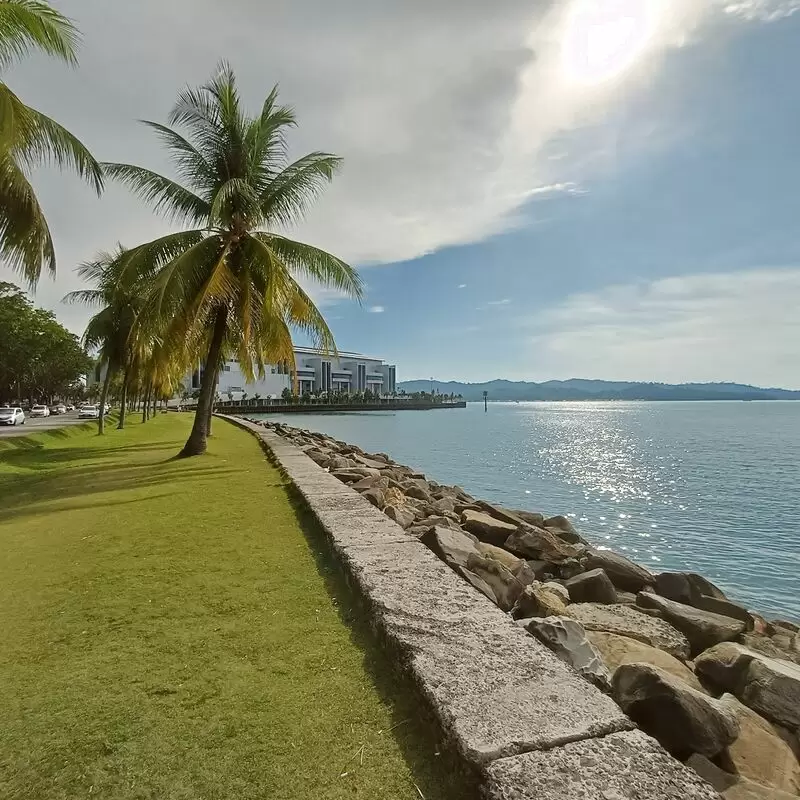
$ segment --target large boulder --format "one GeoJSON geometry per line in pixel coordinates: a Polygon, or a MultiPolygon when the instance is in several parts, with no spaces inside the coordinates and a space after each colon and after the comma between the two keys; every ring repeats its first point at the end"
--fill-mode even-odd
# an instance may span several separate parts
{"type": "Polygon", "coordinates": [[[439,498],[432,501],[432,506],[437,512],[441,514],[454,512],[455,504],[452,498],[447,496],[439,498]]]}
{"type": "Polygon", "coordinates": [[[641,591],[645,586],[652,585],[655,577],[648,570],[623,556],[608,550],[601,550],[589,548],[586,564],[587,569],[602,568],[615,586],[624,590],[636,592],[641,591]]]}
{"type": "Polygon", "coordinates": [[[401,488],[406,496],[429,503],[433,500],[428,489],[421,484],[426,482],[412,479],[401,482],[401,488]]]}
{"type": "Polygon", "coordinates": [[[722,600],[728,599],[721,590],[701,575],[695,573],[679,572],[664,572],[655,575],[655,587],[658,594],[671,600],[693,606],[702,595],[722,600]]]}
{"type": "Polygon", "coordinates": [[[385,499],[384,492],[381,488],[375,487],[377,488],[369,488],[362,492],[362,496],[366,499],[373,505],[379,509],[383,509],[385,506],[385,499]]]}
{"type": "Polygon", "coordinates": [[[586,544],[586,541],[583,539],[567,517],[562,515],[558,515],[545,519],[541,527],[548,529],[555,533],[565,541],[571,544],[586,544]]]}
{"type": "Polygon", "coordinates": [[[735,716],[739,724],[740,732],[738,738],[729,746],[725,759],[725,766],[731,771],[756,783],[800,795],[800,765],[794,752],[784,738],[785,733],[778,730],[766,720],[743,704],[731,694],[724,694],[720,700],[735,716]]]}
{"type": "Polygon", "coordinates": [[[507,538],[517,530],[517,526],[498,520],[482,511],[467,509],[461,514],[461,522],[463,527],[482,541],[502,547],[507,538]]]}
{"type": "Polygon", "coordinates": [[[512,610],[512,618],[519,619],[534,617],[568,616],[567,607],[560,595],[537,582],[525,586],[512,610]]]}
{"type": "Polygon", "coordinates": [[[736,740],[739,730],[735,716],[724,704],[691,687],[671,674],[650,664],[634,663],[620,666],[615,672],[612,680],[614,697],[626,713],[647,733],[654,736],[670,753],[683,760],[695,752],[713,758],[736,740]]]}
{"type": "Polygon", "coordinates": [[[460,530],[455,530],[441,526],[435,526],[421,537],[421,541],[443,560],[452,567],[466,567],[470,555],[480,555],[476,545],[475,537],[460,530]]]}
{"type": "Polygon", "coordinates": [[[587,631],[587,637],[600,654],[606,666],[612,674],[623,664],[638,663],[650,664],[671,674],[696,690],[703,691],[702,687],[696,676],[688,666],[665,651],[629,637],[603,631],[587,631]]]}
{"type": "Polygon", "coordinates": [[[578,620],[586,630],[604,631],[629,637],[658,648],[681,660],[689,659],[690,649],[689,643],[685,636],[667,622],[659,618],[649,616],[636,607],[622,604],[609,605],[589,603],[570,604],[569,615],[578,620]]]}
{"type": "Polygon", "coordinates": [[[571,601],[579,603],[590,602],[608,604],[613,604],[617,602],[617,593],[611,581],[603,569],[596,568],[567,579],[564,584],[568,591],[571,601]]]}
{"type": "Polygon", "coordinates": [[[475,505],[483,512],[494,518],[507,523],[516,527],[520,527],[525,524],[523,519],[514,512],[482,500],[476,500],[475,505]]]}
{"type": "Polygon", "coordinates": [[[521,510],[515,510],[511,512],[521,519],[526,523],[535,527],[544,527],[545,518],[543,514],[521,510]]]}
{"type": "Polygon", "coordinates": [[[491,588],[498,606],[504,611],[509,611],[513,608],[523,591],[524,587],[514,574],[499,562],[489,557],[478,553],[469,555],[465,566],[467,570],[477,576],[491,588]]]}
{"type": "Polygon", "coordinates": [[[542,642],[560,658],[574,668],[577,672],[602,689],[608,691],[610,687],[611,676],[600,655],[587,636],[582,626],[574,620],[566,617],[547,617],[542,619],[532,618],[523,624],[524,628],[542,642]]]}
{"type": "Polygon", "coordinates": [[[408,529],[415,521],[415,514],[407,508],[402,506],[388,505],[384,508],[384,513],[404,529],[408,529]]]}
{"type": "Polygon", "coordinates": [[[544,529],[527,526],[511,533],[504,542],[505,548],[524,557],[539,559],[556,564],[577,556],[580,551],[574,546],[569,544],[553,533],[544,529]]]}
{"type": "Polygon", "coordinates": [[[797,731],[800,727],[800,666],[790,661],[771,658],[739,644],[729,642],[719,644],[700,654],[695,661],[696,671],[717,688],[731,692],[746,705],[771,721],[797,731]]]}
{"type": "Polygon", "coordinates": [[[700,595],[692,605],[702,610],[743,621],[745,624],[745,630],[749,631],[754,629],[755,625],[755,618],[747,609],[742,606],[727,600],[705,595],[700,595]]]}
{"type": "Polygon", "coordinates": [[[484,580],[474,573],[464,567],[457,566],[454,570],[475,588],[497,605],[498,601],[491,587],[484,580]]]}
{"type": "Polygon", "coordinates": [[[685,634],[691,645],[693,654],[699,653],[715,644],[734,639],[744,631],[746,626],[743,621],[706,611],[647,592],[640,592],[637,598],[637,605],[645,608],[659,611],[668,622],[685,634]]]}

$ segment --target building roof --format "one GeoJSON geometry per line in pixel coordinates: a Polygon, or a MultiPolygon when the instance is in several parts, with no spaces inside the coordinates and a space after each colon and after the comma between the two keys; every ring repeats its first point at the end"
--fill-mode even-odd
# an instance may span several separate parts
{"type": "MultiPolygon", "coordinates": [[[[350,351],[338,350],[338,354],[339,358],[354,358],[385,363],[384,359],[350,351]]],[[[315,348],[295,346],[294,351],[299,353],[324,357],[334,355],[331,353],[315,348]]]]}

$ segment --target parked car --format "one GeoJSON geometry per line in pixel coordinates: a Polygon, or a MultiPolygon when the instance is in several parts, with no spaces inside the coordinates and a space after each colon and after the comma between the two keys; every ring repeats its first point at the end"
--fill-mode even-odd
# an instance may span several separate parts
{"type": "Polygon", "coordinates": [[[50,413],[54,415],[60,415],[66,413],[67,409],[65,405],[59,403],[54,405],[50,407],[50,413]]]}
{"type": "Polygon", "coordinates": [[[30,413],[30,417],[46,417],[50,415],[50,409],[45,405],[37,404],[32,407],[30,413]]]}
{"type": "Polygon", "coordinates": [[[91,405],[86,405],[81,407],[78,413],[78,417],[81,419],[98,419],[100,415],[99,412],[99,406],[91,405]]]}
{"type": "Polygon", "coordinates": [[[72,412],[75,410],[75,406],[71,404],[68,404],[66,407],[66,411],[68,412],[72,412]]]}
{"type": "Polygon", "coordinates": [[[0,424],[5,425],[10,425],[25,424],[25,415],[23,411],[20,407],[6,407],[4,408],[0,408],[0,424]]]}

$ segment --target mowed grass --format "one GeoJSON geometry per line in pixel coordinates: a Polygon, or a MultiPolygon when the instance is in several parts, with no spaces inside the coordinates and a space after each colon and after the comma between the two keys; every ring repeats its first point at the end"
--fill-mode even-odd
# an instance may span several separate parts
{"type": "Polygon", "coordinates": [[[206,457],[170,461],[187,437],[191,416],[170,414],[97,437],[93,429],[75,429],[0,442],[0,799],[111,798],[118,800],[249,798],[453,798],[467,796],[453,781],[407,686],[400,681],[373,642],[328,559],[320,535],[294,506],[279,473],[269,465],[254,438],[218,420],[206,457]]]}

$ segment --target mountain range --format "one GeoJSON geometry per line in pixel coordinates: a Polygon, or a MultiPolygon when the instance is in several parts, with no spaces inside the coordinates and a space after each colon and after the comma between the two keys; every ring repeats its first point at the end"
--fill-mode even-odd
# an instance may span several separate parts
{"type": "Polygon", "coordinates": [[[467,401],[481,401],[485,390],[490,401],[631,400],[701,401],[710,400],[800,400],[800,391],[772,388],[762,388],[738,383],[694,383],[676,384],[591,380],[574,378],[567,380],[552,380],[540,383],[498,379],[482,383],[445,382],[426,380],[415,380],[399,382],[396,387],[409,393],[435,390],[439,393],[460,395],[467,401]]]}

